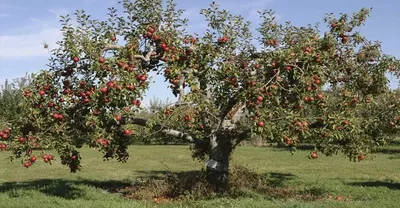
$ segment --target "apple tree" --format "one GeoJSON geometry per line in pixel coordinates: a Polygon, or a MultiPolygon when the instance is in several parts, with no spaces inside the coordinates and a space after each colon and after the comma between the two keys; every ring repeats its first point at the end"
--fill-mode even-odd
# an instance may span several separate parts
{"type": "Polygon", "coordinates": [[[51,52],[48,68],[35,75],[31,86],[23,90],[24,100],[21,104],[26,109],[27,114],[11,124],[3,125],[3,143],[13,154],[13,158],[21,158],[25,167],[31,166],[37,159],[31,151],[35,148],[41,148],[43,161],[50,163],[54,158],[48,151],[57,150],[61,162],[75,172],[81,168],[79,148],[88,145],[103,152],[105,159],[114,158],[123,162],[129,158],[127,150],[131,136],[135,134],[136,126],[143,126],[150,133],[170,136],[190,142],[194,157],[206,161],[208,180],[219,189],[226,190],[229,180],[229,156],[238,144],[252,135],[261,135],[271,143],[282,143],[294,147],[300,142],[316,143],[316,150],[310,156],[317,159],[319,153],[330,155],[341,152],[352,159],[362,159],[373,147],[383,144],[400,126],[392,121],[400,115],[397,109],[399,98],[392,101],[394,107],[366,116],[360,111],[375,108],[379,103],[375,97],[389,92],[386,72],[397,73],[400,65],[396,58],[382,53],[380,43],[369,41],[356,30],[369,15],[370,9],[363,9],[352,15],[343,14],[338,17],[328,14],[324,20],[328,27],[323,34],[317,25],[300,27],[287,23],[279,25],[271,11],[260,12],[261,23],[255,34],[251,29],[251,24],[242,17],[221,9],[214,3],[207,9],[200,10],[208,24],[204,34],[190,34],[187,30],[188,22],[172,0],[138,0],[134,1],[122,0],[123,13],[118,13],[115,8],[109,8],[108,20],[95,20],[83,11],[77,11],[75,23],[69,15],[61,17],[63,38],[51,52]],[[147,118],[140,117],[142,99],[151,84],[151,77],[154,73],[164,76],[176,101],[147,118]]]}

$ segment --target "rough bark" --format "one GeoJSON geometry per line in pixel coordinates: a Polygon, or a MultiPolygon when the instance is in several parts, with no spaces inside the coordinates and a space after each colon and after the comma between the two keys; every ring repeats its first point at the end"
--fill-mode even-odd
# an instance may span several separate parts
{"type": "Polygon", "coordinates": [[[209,183],[215,186],[217,191],[222,192],[228,190],[229,186],[229,157],[232,150],[232,146],[229,139],[222,137],[213,136],[211,139],[211,149],[210,153],[209,158],[206,163],[207,179],[209,183]]]}

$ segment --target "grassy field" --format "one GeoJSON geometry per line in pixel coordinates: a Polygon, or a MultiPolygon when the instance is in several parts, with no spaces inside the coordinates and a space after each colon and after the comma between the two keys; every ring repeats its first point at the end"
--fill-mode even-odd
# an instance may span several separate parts
{"type": "Polygon", "coordinates": [[[56,162],[51,166],[42,162],[38,162],[28,169],[23,168],[19,161],[11,162],[5,159],[8,153],[0,153],[0,208],[29,207],[51,208],[76,207],[86,208],[117,207],[353,207],[400,207],[400,155],[395,147],[381,153],[376,153],[373,158],[358,163],[350,162],[342,156],[329,157],[321,156],[316,160],[311,160],[307,158],[309,151],[299,151],[293,155],[281,149],[246,147],[240,147],[234,152],[233,159],[234,163],[246,166],[261,174],[265,174],[271,184],[281,187],[291,187],[297,190],[304,190],[321,195],[320,199],[311,201],[289,198],[283,199],[266,197],[261,194],[251,197],[229,198],[220,198],[199,201],[191,200],[158,204],[151,201],[142,201],[126,199],[119,194],[111,191],[113,189],[126,187],[139,178],[162,173],[168,170],[177,172],[184,171],[196,171],[201,169],[203,165],[191,158],[190,152],[186,146],[131,146],[130,151],[131,157],[126,164],[110,161],[103,162],[99,152],[85,148],[82,149],[84,170],[75,174],[69,173],[69,169],[56,162]],[[338,201],[334,199],[338,195],[343,196],[345,200],[338,201]],[[332,195],[333,199],[329,199],[327,195],[332,195]]]}

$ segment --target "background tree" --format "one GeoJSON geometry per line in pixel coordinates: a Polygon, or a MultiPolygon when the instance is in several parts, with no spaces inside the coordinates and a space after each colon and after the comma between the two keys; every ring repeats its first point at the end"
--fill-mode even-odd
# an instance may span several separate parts
{"type": "Polygon", "coordinates": [[[13,80],[14,81],[10,82],[6,79],[5,83],[0,83],[0,120],[5,121],[11,122],[22,115],[23,113],[23,109],[21,109],[19,104],[22,102],[23,97],[21,93],[21,89],[29,85],[30,81],[30,78],[27,74],[25,77],[13,80]]]}
{"type": "MultiPolygon", "coordinates": [[[[371,148],[384,142],[385,134],[396,131],[397,126],[390,125],[391,116],[398,116],[397,108],[388,108],[385,116],[375,114],[367,119],[358,116],[361,109],[374,109],[373,98],[388,92],[386,72],[398,70],[400,64],[394,57],[382,54],[379,42],[367,41],[356,29],[367,19],[370,9],[363,9],[351,16],[344,14],[337,18],[329,14],[325,19],[329,29],[321,36],[317,26],[296,27],[289,23],[277,24],[272,11],[260,12],[261,23],[258,29],[259,37],[253,38],[250,28],[251,24],[239,16],[220,9],[214,2],[208,9],[201,10],[209,25],[204,35],[190,35],[186,30],[187,20],[181,18],[182,13],[173,1],[150,0],[122,1],[121,2],[124,10],[120,15],[114,7],[109,9],[109,17],[106,21],[94,20],[83,11],[75,12],[77,26],[73,26],[70,16],[61,16],[63,38],[52,52],[48,69],[33,77],[33,86],[24,90],[27,115],[12,124],[12,131],[7,142],[15,157],[22,158],[27,168],[34,163],[31,148],[36,145],[49,149],[56,148],[61,158],[61,163],[69,166],[72,172],[80,169],[81,157],[77,149],[86,143],[103,151],[105,159],[116,157],[120,161],[124,162],[129,157],[127,150],[135,125],[145,126],[149,131],[182,139],[192,143],[193,156],[206,162],[208,180],[220,190],[227,189],[229,178],[229,156],[239,143],[255,134],[263,135],[269,142],[283,142],[294,146],[301,142],[317,143],[317,150],[311,154],[312,159],[318,157],[317,151],[330,155],[341,152],[353,159],[362,159],[371,148]],[[148,87],[151,73],[161,73],[171,84],[171,90],[178,100],[150,117],[140,119],[141,100],[148,87]],[[334,97],[337,102],[326,102],[334,97]],[[327,86],[335,90],[326,92],[327,86]]],[[[50,162],[53,156],[43,152],[43,161],[50,162]]],[[[393,100],[395,107],[398,100],[393,100]]]]}

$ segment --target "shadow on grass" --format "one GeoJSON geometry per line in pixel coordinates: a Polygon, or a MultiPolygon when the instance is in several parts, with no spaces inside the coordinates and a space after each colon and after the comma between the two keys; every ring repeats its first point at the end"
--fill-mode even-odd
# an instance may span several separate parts
{"type": "Polygon", "coordinates": [[[93,187],[104,190],[110,193],[120,194],[123,197],[138,200],[152,200],[155,198],[163,198],[167,200],[184,199],[201,199],[206,200],[221,196],[233,198],[242,197],[262,196],[268,199],[289,198],[295,198],[301,200],[314,200],[320,198],[326,191],[315,188],[298,190],[286,186],[285,182],[294,179],[295,175],[288,173],[271,172],[262,174],[258,174],[246,168],[240,167],[231,172],[231,190],[223,195],[216,193],[212,186],[206,182],[204,171],[168,172],[170,171],[136,171],[144,176],[133,181],[109,180],[105,181],[84,179],[73,180],[59,179],[42,179],[29,181],[15,182],[8,182],[0,184],[0,193],[5,193],[12,197],[23,197],[21,191],[38,191],[45,195],[58,197],[71,200],[82,198],[87,198],[87,190],[81,185],[93,187]]]}
{"type": "Polygon", "coordinates": [[[388,143],[391,145],[393,145],[400,146],[400,139],[395,139],[397,140],[393,140],[388,143]]]}
{"type": "MultiPolygon", "coordinates": [[[[194,178],[201,177],[205,174],[204,173],[203,171],[185,171],[181,172],[161,171],[136,171],[136,173],[146,175],[143,180],[149,179],[162,180],[169,176],[172,176],[179,180],[179,179],[190,178],[194,178]]],[[[276,187],[283,187],[285,182],[291,180],[295,178],[295,175],[290,173],[268,172],[267,173],[261,174],[257,174],[259,176],[263,178],[265,178],[265,180],[269,186],[276,187]]],[[[256,177],[256,173],[251,173],[249,169],[244,171],[248,171],[248,173],[239,173],[239,177],[243,174],[243,176],[249,176],[249,174],[255,175],[256,177]]],[[[232,177],[232,172],[231,174],[231,179],[232,177]]]]}
{"type": "MultiPolygon", "coordinates": [[[[373,153],[390,154],[400,154],[400,145],[396,143],[394,146],[394,144],[390,144],[390,145],[378,148],[377,149],[373,151],[373,153]]],[[[296,146],[296,149],[301,150],[310,150],[310,151],[314,150],[315,146],[311,144],[298,144],[300,145],[296,146]]],[[[281,144],[276,145],[270,147],[273,149],[280,151],[287,151],[291,149],[291,148],[292,147],[281,144]]]]}
{"type": "Polygon", "coordinates": [[[270,172],[265,174],[266,178],[267,176],[267,181],[270,186],[277,187],[283,187],[284,183],[289,180],[291,180],[295,178],[295,175],[290,173],[285,173],[274,172],[270,172]]]}
{"type": "Polygon", "coordinates": [[[400,183],[391,182],[385,181],[367,181],[363,182],[352,182],[347,184],[350,185],[355,186],[370,187],[386,187],[393,190],[400,190],[400,183]]]}
{"type": "Polygon", "coordinates": [[[400,153],[399,155],[391,156],[387,159],[391,159],[390,160],[396,159],[400,159],[400,153]]]}
{"type": "Polygon", "coordinates": [[[37,180],[28,181],[20,182],[7,182],[0,184],[0,193],[5,193],[6,191],[8,195],[12,197],[19,197],[18,191],[28,191],[35,190],[40,192],[46,195],[60,197],[66,199],[75,199],[82,198],[86,196],[86,191],[78,187],[82,185],[90,186],[102,189],[106,191],[116,193],[120,189],[124,188],[132,184],[122,181],[108,180],[109,181],[88,180],[84,179],[80,180],[51,179],[39,179],[37,180]]]}
{"type": "Polygon", "coordinates": [[[398,148],[390,148],[390,146],[388,147],[382,147],[377,149],[372,152],[375,153],[390,154],[400,154],[400,147],[398,148]]]}

